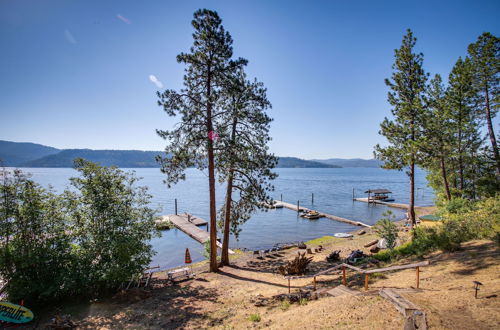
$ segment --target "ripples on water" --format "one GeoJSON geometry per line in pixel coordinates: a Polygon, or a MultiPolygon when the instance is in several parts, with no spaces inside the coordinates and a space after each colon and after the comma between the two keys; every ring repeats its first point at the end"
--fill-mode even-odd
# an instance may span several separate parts
{"type": "MultiPolygon", "coordinates": [[[[408,203],[409,180],[404,172],[390,171],[377,168],[295,168],[293,169],[276,169],[280,176],[275,180],[275,190],[271,195],[278,200],[283,193],[283,200],[294,204],[300,199],[300,205],[342,217],[370,224],[374,224],[388,208],[384,206],[369,206],[365,203],[352,201],[352,193],[354,187],[356,197],[365,197],[364,190],[371,188],[386,188],[392,191],[395,202],[408,203]],[[314,205],[311,204],[311,193],[314,193],[314,205]]],[[[358,229],[360,228],[324,218],[312,221],[298,217],[295,211],[287,209],[278,209],[255,213],[249,221],[244,224],[238,241],[232,240],[231,248],[263,249],[268,248],[279,242],[288,242],[305,241],[326,235],[358,229]]],[[[163,182],[164,177],[157,168],[127,169],[135,171],[138,176],[143,178],[139,183],[149,187],[149,191],[153,196],[152,205],[162,209],[162,214],[174,214],[174,199],[178,199],[178,213],[187,212],[209,220],[208,181],[206,174],[195,169],[187,169],[187,180],[178,184],[169,190],[163,182]]],[[[152,264],[164,267],[172,267],[180,265],[184,262],[184,248],[189,248],[194,262],[203,260],[201,253],[203,247],[178,229],[163,232],[162,237],[153,239],[151,243],[157,253],[153,258],[152,264]]],[[[45,186],[52,185],[56,191],[61,192],[69,183],[68,179],[77,174],[73,169],[61,168],[31,168],[23,170],[32,174],[34,180],[45,186]]],[[[416,185],[417,189],[416,206],[432,205],[434,196],[425,179],[425,172],[416,170],[416,185]]],[[[220,185],[217,190],[217,206],[222,205],[225,190],[220,185]]],[[[404,215],[404,210],[390,209],[400,220],[404,215]]]]}

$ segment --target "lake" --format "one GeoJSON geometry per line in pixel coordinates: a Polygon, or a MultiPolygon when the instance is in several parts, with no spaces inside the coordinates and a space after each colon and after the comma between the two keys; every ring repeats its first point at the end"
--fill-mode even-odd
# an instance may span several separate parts
{"type": "MultiPolygon", "coordinates": [[[[380,205],[370,206],[365,203],[352,201],[353,187],[356,197],[365,197],[364,191],[368,189],[385,188],[391,190],[395,202],[407,203],[409,187],[408,177],[404,172],[392,171],[376,168],[280,168],[275,171],[280,175],[275,181],[275,190],[271,195],[278,200],[282,194],[283,200],[295,204],[299,199],[300,205],[349,219],[374,224],[389,208],[380,205]],[[311,202],[311,193],[314,193],[314,206],[311,202]]],[[[246,248],[251,250],[271,248],[275,243],[304,241],[339,232],[347,232],[360,228],[324,218],[312,221],[298,217],[295,211],[287,209],[257,211],[248,222],[244,224],[238,241],[232,238],[231,248],[246,248]]],[[[161,214],[174,214],[174,199],[178,199],[178,213],[188,212],[209,221],[208,178],[206,173],[195,169],[187,169],[187,179],[168,190],[163,181],[165,176],[156,168],[124,169],[126,171],[133,171],[141,178],[140,185],[148,186],[152,199],[152,206],[161,208],[161,214]]],[[[202,245],[195,241],[179,230],[163,231],[161,237],[152,239],[151,243],[156,253],[151,264],[163,267],[175,267],[183,264],[185,248],[189,248],[193,262],[202,261],[202,245]]],[[[32,174],[32,178],[43,186],[51,185],[57,192],[63,191],[69,184],[69,178],[78,174],[75,170],[67,168],[25,168],[21,170],[32,174]]],[[[428,187],[424,171],[416,170],[416,206],[432,205],[434,196],[432,189],[428,187]]],[[[217,206],[221,207],[224,197],[223,186],[217,186],[217,206]]],[[[391,208],[397,219],[403,218],[405,211],[391,208]]]]}

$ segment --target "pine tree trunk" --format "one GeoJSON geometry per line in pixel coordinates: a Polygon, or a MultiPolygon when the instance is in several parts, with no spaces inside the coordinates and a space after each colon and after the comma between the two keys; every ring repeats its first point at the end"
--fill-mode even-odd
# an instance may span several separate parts
{"type": "Polygon", "coordinates": [[[497,176],[499,176],[500,178],[500,158],[497,144],[495,134],[493,128],[490,109],[489,98],[489,91],[487,85],[485,88],[485,103],[486,118],[488,129],[489,136],[491,145],[492,145],[493,154],[495,159],[497,176]]]}
{"type": "Polygon", "coordinates": [[[412,160],[410,166],[410,193],[410,197],[408,211],[411,223],[412,228],[416,225],[415,212],[414,208],[415,188],[414,179],[415,175],[415,164],[414,160],[412,160]]]}
{"type": "Polygon", "coordinates": [[[213,142],[211,138],[214,135],[209,133],[213,131],[212,117],[211,90],[211,71],[210,66],[208,67],[207,86],[207,140],[209,185],[210,213],[210,272],[217,272],[218,268],[217,261],[217,244],[216,211],[215,181],[214,157],[213,146],[213,142]]]}
{"type": "Polygon", "coordinates": [[[461,116],[459,116],[459,120],[458,141],[458,150],[459,156],[458,154],[459,170],[459,188],[462,192],[463,194],[464,184],[463,166],[462,147],[462,131],[461,124],[462,126],[461,116]]]}
{"type": "Polygon", "coordinates": [[[445,165],[444,158],[442,155],[440,158],[441,169],[443,181],[443,183],[445,190],[446,196],[449,202],[451,199],[451,195],[447,178],[446,166],[445,165]]]}
{"type": "MultiPolygon", "coordinates": [[[[234,174],[233,163],[234,159],[232,159],[230,168],[229,173],[227,185],[225,210],[224,229],[221,262],[222,265],[229,265],[229,252],[228,254],[229,246],[229,233],[230,229],[232,198],[233,182],[234,174]]],[[[235,117],[232,124],[231,139],[231,145],[233,149],[236,137],[236,130],[238,121],[235,117]]],[[[230,151],[232,158],[234,157],[234,153],[232,149],[230,151]]]]}
{"type": "Polygon", "coordinates": [[[225,211],[224,228],[223,239],[222,249],[221,262],[222,265],[229,265],[229,236],[231,216],[232,190],[234,170],[230,168],[227,184],[226,198],[225,211]]]}

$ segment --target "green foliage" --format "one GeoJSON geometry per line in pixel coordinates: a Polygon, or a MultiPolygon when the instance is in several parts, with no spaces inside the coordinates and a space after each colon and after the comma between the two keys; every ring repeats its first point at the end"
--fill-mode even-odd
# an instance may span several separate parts
{"type": "Polygon", "coordinates": [[[488,157],[493,160],[493,167],[496,171],[497,176],[500,175],[500,157],[492,120],[498,112],[500,101],[499,93],[500,89],[500,39],[488,32],[485,32],[479,36],[477,41],[468,47],[468,52],[471,60],[473,76],[473,83],[477,96],[476,100],[478,103],[488,131],[491,149],[487,152],[492,156],[488,157]]]}
{"type": "Polygon", "coordinates": [[[211,246],[210,241],[211,240],[207,240],[204,244],[203,242],[203,247],[202,254],[204,258],[209,259],[210,259],[211,246]]]}
{"type": "Polygon", "coordinates": [[[291,305],[289,300],[287,299],[285,299],[281,301],[280,305],[280,309],[283,311],[285,311],[289,309],[291,305]]]}
{"type": "Polygon", "coordinates": [[[42,188],[17,170],[13,171],[4,170],[0,171],[0,276],[8,282],[7,293],[12,301],[23,299],[34,304],[76,295],[86,296],[117,288],[121,283],[140,273],[149,264],[152,254],[151,247],[148,243],[154,232],[153,210],[148,207],[150,197],[144,188],[134,186],[138,179],[115,168],[105,168],[83,160],[77,160],[76,167],[82,176],[70,179],[74,188],[58,195],[42,188]]]}
{"type": "Polygon", "coordinates": [[[308,299],[306,298],[300,298],[298,302],[298,304],[302,306],[307,305],[308,301],[308,299]]]}
{"type": "Polygon", "coordinates": [[[157,134],[168,142],[163,156],[158,156],[157,160],[161,165],[161,170],[167,177],[165,181],[169,187],[181,180],[185,180],[185,171],[187,167],[195,166],[199,169],[208,168],[209,196],[210,204],[210,236],[212,244],[210,260],[210,271],[217,271],[216,244],[216,222],[217,212],[216,208],[215,175],[215,157],[220,154],[218,150],[218,142],[215,136],[224,131],[224,127],[227,123],[220,118],[224,115],[225,94],[223,89],[227,86],[236,69],[246,65],[247,61],[241,58],[233,60],[232,38],[222,25],[222,21],[217,12],[205,9],[195,11],[192,23],[194,29],[192,46],[189,53],[180,53],[177,57],[177,61],[186,65],[184,77],[184,87],[179,91],[167,90],[162,93],[157,91],[158,103],[169,116],[180,116],[180,122],[171,130],[157,130],[157,134]]]}
{"type": "Polygon", "coordinates": [[[374,229],[377,234],[382,238],[386,240],[388,249],[393,249],[396,243],[398,236],[398,226],[394,223],[395,217],[391,211],[388,211],[383,214],[387,218],[382,218],[375,224],[374,229]]]}
{"type": "Polygon", "coordinates": [[[415,228],[412,240],[392,250],[381,251],[373,256],[382,261],[387,261],[401,257],[413,255],[420,257],[431,251],[439,249],[446,251],[454,251],[460,248],[460,244],[464,242],[476,239],[487,239],[498,240],[500,236],[500,196],[489,198],[478,202],[452,201],[443,207],[441,213],[445,220],[443,222],[441,226],[431,227],[420,226],[415,228]]]}
{"type": "Polygon", "coordinates": [[[157,217],[156,219],[155,217],[155,226],[157,230],[167,230],[174,229],[175,227],[175,226],[170,220],[166,220],[161,217],[157,217]]]}
{"type": "Polygon", "coordinates": [[[409,210],[409,216],[413,224],[415,224],[414,199],[415,195],[414,184],[415,166],[423,162],[419,147],[424,139],[424,127],[427,117],[427,113],[424,103],[427,75],[423,69],[423,54],[415,52],[416,39],[410,29],[403,38],[401,47],[395,50],[395,61],[393,65],[393,72],[390,79],[385,80],[386,85],[390,88],[388,95],[388,101],[392,107],[391,111],[393,118],[385,118],[381,124],[379,134],[383,135],[388,141],[388,146],[382,148],[378,143],[375,147],[375,158],[384,161],[383,168],[402,170],[406,168],[410,183],[409,210]]]}
{"type": "Polygon", "coordinates": [[[249,319],[248,317],[249,321],[254,322],[259,322],[261,321],[261,317],[260,314],[256,313],[254,314],[250,314],[249,319]]]}
{"type": "Polygon", "coordinates": [[[155,211],[147,206],[151,197],[147,192],[147,187],[139,187],[135,185],[139,179],[132,174],[128,174],[114,167],[103,167],[82,159],[76,159],[75,168],[80,172],[80,176],[70,180],[76,192],[65,191],[65,196],[69,202],[68,212],[73,220],[73,226],[74,242],[79,246],[78,253],[82,267],[79,278],[85,281],[86,290],[98,292],[107,289],[115,288],[123,282],[128,280],[134,275],[140,273],[145,266],[149,264],[153,254],[149,241],[153,236],[155,211]]]}
{"type": "Polygon", "coordinates": [[[230,78],[227,87],[223,90],[225,101],[225,114],[221,117],[221,121],[229,123],[225,126],[221,126],[221,140],[219,144],[221,151],[218,157],[217,167],[220,182],[227,182],[227,187],[225,203],[220,210],[220,218],[224,220],[224,240],[222,256],[224,265],[228,263],[227,248],[229,244],[229,229],[237,239],[241,226],[262,203],[270,200],[269,192],[274,190],[274,186],[270,182],[278,176],[271,170],[277,165],[277,158],[269,152],[268,143],[271,139],[269,135],[270,124],[272,120],[265,112],[272,106],[267,98],[267,91],[263,84],[255,80],[251,81],[247,80],[243,69],[239,67],[230,78]],[[234,193],[238,194],[237,198],[232,197],[234,193]]]}
{"type": "Polygon", "coordinates": [[[42,188],[18,170],[13,171],[1,169],[0,177],[0,277],[8,282],[7,293],[12,301],[24,300],[31,303],[58,298],[71,293],[71,278],[66,275],[76,263],[73,259],[71,243],[71,237],[65,233],[67,217],[64,211],[63,200],[53,193],[42,188]]]}

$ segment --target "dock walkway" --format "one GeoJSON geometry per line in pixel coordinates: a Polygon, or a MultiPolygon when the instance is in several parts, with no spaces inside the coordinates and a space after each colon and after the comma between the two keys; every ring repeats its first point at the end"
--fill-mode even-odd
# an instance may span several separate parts
{"type": "MultiPolygon", "coordinates": [[[[357,226],[363,226],[368,228],[372,227],[370,225],[357,221],[351,220],[333,215],[321,212],[316,210],[320,215],[322,217],[324,217],[333,220],[346,223],[357,226]]],[[[292,210],[297,211],[297,205],[281,201],[274,200],[274,205],[284,207],[292,210]]],[[[300,210],[303,211],[314,211],[311,209],[299,206],[300,210]]]]}
{"type": "MultiPolygon", "coordinates": [[[[210,233],[200,228],[197,226],[209,224],[206,221],[198,217],[192,216],[189,217],[190,221],[189,222],[186,213],[181,215],[170,215],[162,216],[167,218],[175,227],[182,231],[195,240],[202,244],[203,244],[210,239],[210,233]]],[[[219,248],[222,248],[222,244],[218,241],[216,243],[219,248]]],[[[233,250],[229,249],[229,254],[234,254],[233,250]]]]}
{"type": "MultiPolygon", "coordinates": [[[[384,202],[379,200],[375,200],[371,199],[370,202],[371,203],[383,205],[390,207],[404,209],[408,209],[409,205],[408,204],[396,203],[388,202],[384,202]]],[[[352,200],[368,203],[368,198],[364,197],[366,198],[355,198],[352,200]]]]}

